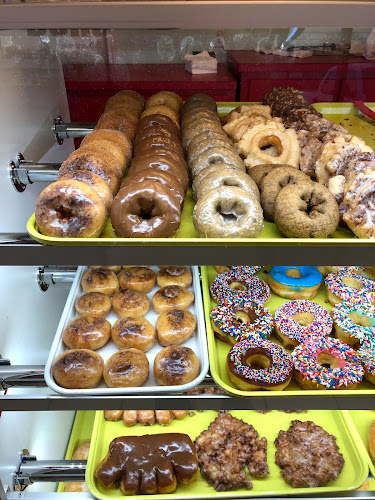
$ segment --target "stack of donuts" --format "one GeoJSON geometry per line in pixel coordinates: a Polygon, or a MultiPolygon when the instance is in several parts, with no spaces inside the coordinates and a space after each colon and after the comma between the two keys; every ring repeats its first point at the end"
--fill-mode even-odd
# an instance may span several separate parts
{"type": "Polygon", "coordinates": [[[58,181],[51,184],[41,192],[36,204],[35,216],[39,231],[46,236],[56,237],[81,238],[98,237],[102,231],[114,197],[119,189],[121,181],[130,162],[132,154],[132,143],[140,116],[144,108],[144,100],[138,93],[128,90],[116,94],[108,100],[103,114],[99,119],[96,129],[83,140],[79,149],[73,152],[61,165],[58,176],[58,181]]]}
{"type": "Polygon", "coordinates": [[[123,183],[112,205],[111,214],[111,222],[117,237],[171,237],[176,234],[180,226],[182,210],[189,180],[180,139],[180,128],[179,123],[182,100],[178,95],[172,92],[160,92],[150,97],[147,102],[136,132],[134,143],[134,155],[127,179],[123,183]]]}
{"type": "Polygon", "coordinates": [[[190,173],[193,183],[193,195],[197,202],[193,215],[193,223],[200,237],[256,237],[260,232],[263,225],[262,211],[259,202],[259,193],[255,184],[245,172],[245,167],[241,159],[223,130],[219,118],[215,101],[205,94],[196,94],[187,100],[183,108],[181,121],[182,135],[182,142],[186,155],[190,173]]]}

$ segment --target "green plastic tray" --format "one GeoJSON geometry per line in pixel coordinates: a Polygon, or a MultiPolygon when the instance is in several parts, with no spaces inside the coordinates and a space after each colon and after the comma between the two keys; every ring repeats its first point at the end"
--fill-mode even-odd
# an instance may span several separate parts
{"type": "MultiPolygon", "coordinates": [[[[236,411],[229,412],[234,416],[242,419],[246,422],[253,425],[261,437],[266,436],[268,443],[268,463],[270,470],[270,475],[265,478],[253,479],[253,490],[244,489],[226,492],[217,492],[199,474],[196,479],[187,485],[179,484],[175,493],[167,496],[175,500],[185,500],[197,498],[240,498],[274,496],[287,496],[309,494],[319,494],[353,490],[361,486],[368,477],[368,467],[362,453],[357,449],[355,441],[350,433],[346,419],[340,411],[310,411],[300,414],[290,414],[274,411],[266,414],[262,414],[252,410],[246,411],[236,411]],[[345,459],[344,468],[338,479],[327,486],[319,488],[293,488],[285,482],[280,474],[280,470],[274,462],[275,450],[274,441],[281,429],[287,430],[294,419],[303,421],[310,420],[321,426],[328,432],[336,436],[339,448],[345,459]]],[[[197,414],[189,420],[175,420],[168,426],[161,426],[157,424],[151,427],[145,427],[138,424],[133,427],[125,427],[122,422],[106,422],[101,411],[96,414],[86,474],[86,481],[92,495],[99,499],[121,500],[125,498],[122,492],[118,489],[109,489],[102,486],[95,478],[95,471],[102,459],[106,456],[110,443],[115,437],[174,432],[187,433],[193,441],[201,432],[207,428],[217,415],[215,411],[207,411],[197,414]]],[[[133,500],[149,500],[151,495],[139,495],[125,497],[133,500]]],[[[156,499],[165,499],[166,495],[152,495],[156,499]]]]}
{"type": "Polygon", "coordinates": [[[359,445],[358,446],[363,452],[369,467],[372,476],[375,477],[375,465],[372,461],[370,456],[368,452],[368,435],[370,427],[372,423],[375,419],[375,410],[351,410],[346,412],[349,417],[349,423],[353,428],[352,432],[356,433],[359,445]]]}
{"type": "MultiPolygon", "coordinates": [[[[257,238],[200,238],[196,232],[192,220],[192,215],[195,203],[190,189],[188,190],[182,215],[180,230],[174,238],[117,238],[108,219],[100,238],[55,238],[42,235],[39,231],[33,213],[27,224],[27,229],[31,237],[42,244],[51,245],[126,245],[130,246],[145,245],[162,245],[177,246],[186,245],[205,246],[209,245],[236,246],[247,246],[261,244],[293,246],[297,245],[331,245],[334,239],[334,244],[361,246],[375,244],[375,240],[363,239],[357,239],[349,229],[339,227],[332,236],[332,238],[320,239],[304,238],[306,239],[287,238],[282,235],[274,223],[265,221],[263,229],[257,238]]],[[[327,118],[346,127],[350,133],[363,138],[369,146],[375,149],[375,127],[373,123],[362,115],[352,103],[320,103],[313,105],[327,118]]],[[[225,115],[237,106],[249,103],[229,102],[227,103],[218,103],[218,110],[220,115],[225,115]]],[[[368,106],[375,109],[375,103],[369,103],[368,106]]]]}
{"type": "MultiPolygon", "coordinates": [[[[255,396],[267,397],[284,396],[304,396],[329,397],[335,394],[342,394],[342,391],[317,390],[301,390],[293,379],[285,390],[281,391],[242,391],[236,388],[228,376],[225,365],[227,355],[230,350],[230,345],[222,341],[215,337],[212,327],[210,317],[211,310],[217,305],[210,296],[209,287],[212,282],[217,275],[215,268],[212,266],[208,267],[201,267],[202,283],[204,305],[211,374],[216,383],[229,393],[236,396],[248,397],[255,396]]],[[[368,395],[375,394],[375,386],[366,380],[365,380],[358,385],[357,389],[344,391],[345,396],[368,395]]],[[[271,292],[271,299],[265,304],[273,315],[276,309],[288,300],[278,296],[271,292]]],[[[324,287],[323,285],[313,301],[321,305],[331,312],[332,307],[326,298],[324,287]]],[[[268,272],[261,271],[256,274],[268,283],[269,277],[268,272]]],[[[279,343],[273,335],[270,340],[279,343]]]]}

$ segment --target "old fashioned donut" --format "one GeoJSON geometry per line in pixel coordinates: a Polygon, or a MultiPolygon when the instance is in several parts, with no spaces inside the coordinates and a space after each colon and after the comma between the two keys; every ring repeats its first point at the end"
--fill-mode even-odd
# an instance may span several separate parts
{"type": "Polygon", "coordinates": [[[193,280],[192,275],[190,269],[184,266],[169,266],[162,269],[158,272],[157,279],[158,286],[162,288],[171,285],[178,285],[187,288],[191,286],[193,280]]]}
{"type": "Polygon", "coordinates": [[[272,333],[274,326],[274,318],[267,308],[259,303],[253,302],[239,301],[238,303],[228,305],[226,304],[217,306],[210,312],[211,322],[215,335],[221,340],[231,345],[233,345],[239,341],[246,338],[260,338],[267,339],[272,333]]]}
{"type": "Polygon", "coordinates": [[[141,119],[147,116],[157,114],[165,115],[175,122],[175,123],[179,128],[179,113],[174,110],[170,107],[165,105],[156,105],[158,106],[153,106],[148,108],[144,110],[141,116],[141,119]]]}
{"type": "Polygon", "coordinates": [[[118,279],[116,275],[112,270],[106,269],[101,268],[99,269],[93,269],[85,273],[82,278],[81,283],[82,288],[86,293],[91,292],[100,292],[105,294],[111,296],[118,291],[119,287],[119,283],[118,279]]]}
{"type": "Polygon", "coordinates": [[[250,116],[255,115],[264,117],[268,120],[272,119],[270,106],[266,105],[256,104],[251,104],[247,105],[241,105],[237,107],[227,114],[222,120],[224,124],[232,122],[242,116],[250,116]]]}
{"type": "Polygon", "coordinates": [[[180,204],[178,200],[168,188],[160,183],[155,183],[151,181],[141,183],[132,185],[127,185],[121,188],[112,205],[111,212],[111,221],[115,232],[118,237],[152,238],[166,238],[174,236],[179,229],[181,219],[180,204]]]}
{"type": "Polygon", "coordinates": [[[105,364],[103,373],[104,381],[108,387],[138,387],[143,385],[147,380],[149,376],[149,363],[146,354],[138,349],[132,348],[127,349],[123,349],[117,352],[110,357],[105,364]]]}
{"type": "Polygon", "coordinates": [[[167,129],[171,132],[178,137],[181,137],[181,133],[179,125],[176,124],[174,120],[167,116],[161,114],[155,113],[156,114],[151,114],[140,119],[138,124],[137,133],[150,127],[158,126],[162,126],[163,128],[167,129]]]}
{"type": "MultiPolygon", "coordinates": [[[[369,339],[365,339],[361,346],[357,352],[358,355],[363,365],[365,370],[365,374],[364,376],[367,380],[373,384],[375,384],[375,346],[374,339],[373,338],[369,339]]],[[[372,458],[375,464],[374,456],[375,458],[375,453],[373,453],[372,458]]]]}
{"type": "Polygon", "coordinates": [[[292,377],[293,365],[290,356],[286,350],[277,344],[271,341],[256,339],[246,339],[239,342],[234,345],[228,354],[226,360],[226,369],[230,379],[237,388],[244,391],[261,390],[282,390],[286,388],[292,377]]]}
{"type": "Polygon", "coordinates": [[[213,238],[250,238],[257,237],[260,233],[263,227],[263,216],[261,207],[256,197],[248,192],[236,187],[226,187],[226,189],[216,188],[202,196],[198,201],[194,208],[193,217],[193,223],[200,237],[213,238]]]}
{"type": "Polygon", "coordinates": [[[197,194],[200,185],[206,176],[213,174],[223,169],[228,170],[234,170],[238,172],[240,171],[236,166],[223,163],[224,164],[215,164],[200,171],[200,172],[194,179],[192,185],[193,196],[196,201],[197,199],[197,194]]]}
{"type": "Polygon", "coordinates": [[[172,108],[175,112],[179,114],[181,110],[183,105],[183,101],[176,93],[168,91],[162,91],[155,94],[148,98],[146,102],[146,109],[157,106],[164,105],[172,108]]]}
{"type": "Polygon", "coordinates": [[[240,157],[237,152],[232,149],[221,147],[215,147],[205,151],[198,156],[189,165],[193,178],[202,170],[214,164],[229,164],[234,165],[240,170],[245,171],[246,169],[240,157]]]}
{"type": "Polygon", "coordinates": [[[146,318],[141,316],[139,317],[128,317],[117,320],[112,327],[111,335],[114,342],[119,349],[130,348],[135,348],[145,352],[152,348],[155,342],[156,337],[154,328],[146,318]]]}
{"type": "Polygon", "coordinates": [[[105,317],[109,314],[111,307],[111,300],[109,296],[100,292],[91,292],[84,294],[78,298],[75,304],[75,309],[79,315],[89,315],[97,317],[105,317]]]}
{"type": "Polygon", "coordinates": [[[54,361],[52,365],[52,374],[57,384],[62,387],[69,389],[88,389],[96,387],[101,381],[103,374],[104,362],[101,356],[94,351],[87,349],[71,349],[60,354],[54,361]]]}
{"type": "Polygon", "coordinates": [[[152,290],[155,285],[156,281],[156,275],[154,271],[146,267],[139,266],[127,267],[119,276],[119,281],[121,288],[128,288],[133,290],[137,290],[143,292],[147,294],[152,290]]]}
{"type": "Polygon", "coordinates": [[[154,362],[154,375],[158,384],[164,386],[177,385],[181,385],[189,383],[196,379],[199,373],[199,361],[193,350],[188,347],[171,345],[162,349],[156,356],[154,362]]]}
{"type": "Polygon", "coordinates": [[[133,102],[135,106],[138,102],[139,113],[144,110],[145,103],[145,99],[138,93],[132,90],[125,90],[118,92],[109,98],[106,103],[105,109],[108,110],[114,107],[120,106],[125,103],[133,102]]]}
{"type": "Polygon", "coordinates": [[[117,316],[121,318],[125,318],[143,316],[148,312],[150,306],[150,302],[146,294],[142,292],[136,290],[124,289],[120,289],[113,297],[112,302],[112,306],[114,311],[117,316]]]}
{"type": "Polygon", "coordinates": [[[81,315],[70,322],[65,328],[63,332],[62,339],[65,345],[70,349],[89,349],[94,351],[104,346],[109,341],[111,334],[111,323],[102,317],[97,317],[89,315],[81,315]]]}
{"type": "Polygon", "coordinates": [[[281,341],[283,346],[288,349],[292,349],[299,344],[314,337],[327,336],[331,333],[333,324],[332,319],[328,311],[323,307],[315,303],[308,300],[292,300],[285,303],[276,310],[275,315],[275,321],[276,325],[275,332],[276,337],[281,341]]]}
{"type": "Polygon", "coordinates": [[[213,172],[204,177],[200,184],[196,194],[197,199],[201,198],[202,196],[216,188],[237,187],[253,195],[259,202],[260,196],[258,188],[254,181],[244,172],[238,170],[228,169],[220,169],[215,172],[213,172]]]}
{"type": "Polygon", "coordinates": [[[61,180],[48,185],[40,194],[37,201],[35,211],[35,217],[40,233],[50,237],[73,238],[95,238],[99,236],[103,230],[106,218],[106,208],[102,199],[95,189],[86,183],[71,179],[73,180],[61,180]]]}
{"type": "Polygon", "coordinates": [[[361,381],[364,375],[364,369],[357,354],[350,346],[330,337],[315,337],[298,345],[291,354],[294,365],[294,377],[298,386],[305,390],[314,389],[325,390],[354,389],[361,381]]]}
{"type": "Polygon", "coordinates": [[[303,299],[310,300],[315,297],[319,290],[322,279],[320,272],[314,266],[272,266],[270,273],[269,286],[274,293],[282,297],[289,299],[303,299]]]}
{"type": "Polygon", "coordinates": [[[264,304],[270,299],[270,290],[268,286],[263,280],[244,271],[234,270],[216,276],[210,287],[210,293],[217,304],[227,304],[231,305],[245,302],[250,303],[254,302],[264,304]]]}
{"type": "Polygon", "coordinates": [[[125,169],[129,163],[132,155],[132,144],[126,136],[119,131],[102,129],[98,129],[93,131],[84,138],[81,143],[81,147],[88,147],[92,146],[96,148],[103,149],[111,153],[116,159],[121,166],[125,169]]]}
{"type": "Polygon", "coordinates": [[[159,313],[173,309],[187,309],[193,304],[194,300],[194,293],[187,289],[183,287],[176,285],[171,285],[159,289],[154,295],[152,299],[153,307],[155,312],[159,313]]]}
{"type": "Polygon", "coordinates": [[[297,184],[288,185],[281,189],[275,200],[274,209],[274,219],[276,224],[279,229],[285,236],[295,238],[325,238],[331,236],[338,226],[339,220],[339,212],[335,199],[328,189],[317,183],[308,182],[305,185],[297,184]]]}
{"type": "Polygon", "coordinates": [[[375,282],[372,280],[359,275],[350,275],[342,273],[334,273],[327,276],[324,281],[326,289],[327,298],[332,305],[334,305],[343,301],[350,302],[357,304],[374,304],[375,298],[375,282]]]}
{"type": "Polygon", "coordinates": [[[267,176],[269,172],[273,170],[273,168],[280,166],[282,166],[278,164],[263,164],[255,166],[248,170],[248,175],[254,180],[258,187],[259,189],[262,179],[267,176]]]}
{"type": "Polygon", "coordinates": [[[159,344],[164,347],[172,345],[179,345],[190,339],[196,328],[196,318],[190,311],[183,309],[173,309],[161,312],[156,321],[155,328],[159,344]]]}
{"type": "Polygon", "coordinates": [[[358,348],[360,343],[364,342],[371,339],[375,340],[375,306],[360,303],[356,304],[348,302],[342,302],[335,305],[332,314],[336,337],[341,341],[346,343],[355,348],[358,348]]]}

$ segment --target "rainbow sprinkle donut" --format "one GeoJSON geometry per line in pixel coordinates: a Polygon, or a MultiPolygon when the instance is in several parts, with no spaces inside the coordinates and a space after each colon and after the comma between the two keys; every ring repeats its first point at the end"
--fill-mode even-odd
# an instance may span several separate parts
{"type": "Polygon", "coordinates": [[[336,335],[338,339],[349,344],[350,345],[358,347],[358,343],[362,343],[365,339],[375,339],[375,307],[370,305],[362,304],[355,304],[348,302],[342,302],[335,305],[332,313],[336,335]]]}
{"type": "Polygon", "coordinates": [[[293,364],[290,356],[284,348],[273,342],[267,340],[249,339],[241,341],[233,346],[227,356],[226,367],[229,376],[234,385],[239,389],[247,391],[264,389],[269,390],[283,390],[289,383],[291,379],[293,368],[293,364]],[[256,369],[251,367],[252,364],[257,365],[256,369]]]}
{"type": "Polygon", "coordinates": [[[253,275],[263,267],[264,266],[214,266],[216,271],[220,274],[223,273],[228,272],[232,270],[242,270],[243,272],[247,272],[248,274],[253,275]]]}
{"type": "Polygon", "coordinates": [[[323,276],[327,276],[329,274],[339,272],[347,274],[358,274],[363,268],[363,266],[316,266],[316,268],[320,271],[323,276]]]}
{"type": "Polygon", "coordinates": [[[211,295],[218,304],[232,304],[241,301],[263,303],[267,302],[270,297],[270,290],[267,284],[261,279],[255,276],[250,275],[246,272],[236,270],[218,275],[214,280],[210,287],[211,295]]]}
{"type": "Polygon", "coordinates": [[[331,333],[333,324],[330,314],[325,308],[313,302],[306,300],[294,300],[285,303],[277,309],[275,313],[276,333],[278,337],[286,348],[292,348],[312,337],[319,336],[327,336],[331,333]]]}
{"type": "Polygon", "coordinates": [[[233,345],[242,338],[251,337],[259,337],[265,339],[269,337],[274,327],[274,318],[267,308],[258,303],[250,302],[245,302],[234,305],[219,305],[210,312],[212,326],[216,336],[225,342],[233,345]]]}
{"type": "Polygon", "coordinates": [[[360,275],[350,275],[342,273],[332,273],[326,277],[324,281],[326,289],[326,294],[329,301],[332,305],[345,301],[356,303],[371,304],[375,301],[375,282],[360,275]]]}
{"type": "Polygon", "coordinates": [[[360,359],[364,366],[365,370],[365,378],[373,384],[375,384],[375,338],[366,339],[361,346],[357,353],[360,359]]]}
{"type": "Polygon", "coordinates": [[[358,383],[360,383],[364,375],[364,369],[355,351],[348,345],[343,343],[338,340],[327,337],[316,337],[297,346],[291,354],[294,364],[295,369],[294,376],[298,385],[303,389],[336,389],[354,389],[358,383]]]}

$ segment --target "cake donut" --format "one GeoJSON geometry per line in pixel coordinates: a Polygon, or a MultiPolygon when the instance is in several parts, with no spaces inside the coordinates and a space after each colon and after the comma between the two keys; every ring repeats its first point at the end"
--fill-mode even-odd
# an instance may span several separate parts
{"type": "Polygon", "coordinates": [[[216,277],[210,287],[211,294],[217,304],[232,304],[239,301],[251,302],[255,302],[263,304],[267,302],[270,297],[270,290],[267,284],[261,279],[239,270],[235,270],[220,274],[216,277]]]}
{"type": "Polygon", "coordinates": [[[375,384],[375,343],[373,339],[366,339],[361,346],[357,353],[363,365],[364,365],[365,373],[364,377],[373,384],[375,384]]]}
{"type": "Polygon", "coordinates": [[[375,339],[375,307],[367,304],[355,304],[348,302],[342,302],[335,305],[332,314],[336,336],[340,341],[345,342],[355,348],[361,343],[367,339],[375,339]]]}
{"type": "Polygon", "coordinates": [[[275,311],[275,324],[276,322],[275,333],[276,337],[279,338],[285,348],[293,348],[299,344],[313,337],[327,336],[331,333],[333,324],[332,319],[328,311],[323,307],[313,302],[306,300],[295,300],[286,302],[275,311]]]}
{"type": "Polygon", "coordinates": [[[327,390],[354,389],[361,381],[364,375],[364,370],[359,357],[353,349],[348,345],[341,342],[337,339],[333,339],[328,337],[316,337],[301,344],[295,348],[291,355],[294,363],[294,377],[298,385],[303,389],[309,390],[312,389],[327,390]]]}
{"type": "Polygon", "coordinates": [[[341,273],[332,273],[326,277],[324,282],[325,284],[327,298],[332,305],[334,305],[343,301],[348,301],[356,303],[369,304],[373,304],[375,297],[375,282],[360,275],[349,275],[341,273]]]}
{"type": "Polygon", "coordinates": [[[315,297],[318,292],[322,280],[322,276],[316,268],[312,266],[272,266],[270,273],[269,286],[274,293],[282,297],[290,299],[305,299],[310,300],[315,297]]]}
{"type": "Polygon", "coordinates": [[[210,312],[211,323],[216,336],[221,340],[231,345],[233,345],[243,339],[248,338],[260,338],[267,339],[271,334],[275,324],[274,319],[272,315],[267,308],[260,304],[255,302],[245,302],[231,305],[218,305],[210,312]]]}
{"type": "Polygon", "coordinates": [[[293,366],[291,358],[287,351],[282,347],[271,341],[255,339],[247,339],[239,342],[233,346],[227,356],[226,363],[226,369],[231,380],[235,386],[241,390],[248,391],[264,389],[267,390],[282,390],[286,388],[290,381],[292,376],[293,366]]]}

